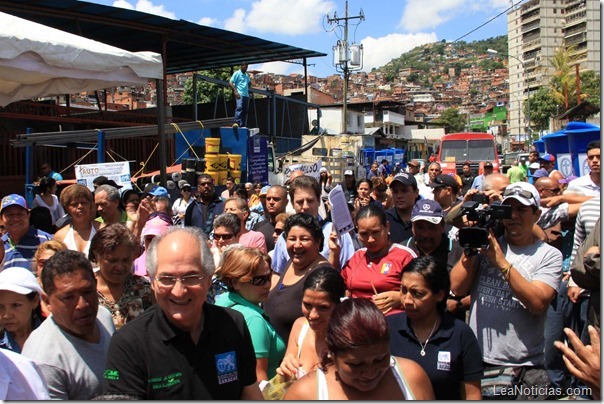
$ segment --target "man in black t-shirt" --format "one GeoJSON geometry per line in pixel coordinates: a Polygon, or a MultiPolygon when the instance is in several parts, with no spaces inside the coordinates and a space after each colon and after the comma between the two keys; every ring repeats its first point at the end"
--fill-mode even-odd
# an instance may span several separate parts
{"type": "Polygon", "coordinates": [[[471,171],[471,167],[469,162],[465,162],[462,167],[462,172],[460,176],[460,177],[462,181],[462,196],[470,189],[475,177],[474,173],[471,171]]]}
{"type": "Polygon", "coordinates": [[[206,303],[207,292],[211,286],[214,263],[206,238],[201,229],[192,227],[173,227],[165,235],[155,237],[147,252],[147,269],[152,282],[151,286],[157,303],[138,318],[122,327],[111,340],[104,374],[106,394],[124,394],[143,399],[175,400],[226,399],[262,400],[262,395],[256,381],[256,359],[248,328],[242,315],[238,312],[206,303]]]}

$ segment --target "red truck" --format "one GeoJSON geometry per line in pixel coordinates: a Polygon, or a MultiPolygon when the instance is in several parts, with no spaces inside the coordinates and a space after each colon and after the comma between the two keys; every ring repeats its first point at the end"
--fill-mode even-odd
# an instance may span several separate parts
{"type": "Polygon", "coordinates": [[[483,174],[483,166],[485,162],[490,162],[493,164],[494,172],[500,172],[496,143],[493,135],[486,133],[479,133],[469,132],[467,133],[456,133],[444,135],[441,139],[437,155],[436,161],[440,163],[443,174],[449,174],[453,173],[457,174],[462,172],[462,165],[467,161],[470,163],[472,171],[479,174],[483,174]]]}

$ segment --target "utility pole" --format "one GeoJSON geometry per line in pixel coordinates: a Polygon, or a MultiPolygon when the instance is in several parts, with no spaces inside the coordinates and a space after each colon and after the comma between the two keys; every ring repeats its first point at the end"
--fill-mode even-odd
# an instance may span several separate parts
{"type": "Polygon", "coordinates": [[[342,126],[341,133],[346,133],[347,125],[346,123],[347,111],[348,81],[349,81],[350,71],[358,70],[362,69],[363,46],[353,43],[349,45],[348,40],[348,20],[358,19],[359,23],[365,20],[362,8],[357,16],[348,17],[348,1],[345,2],[345,17],[337,17],[337,14],[334,12],[333,18],[327,15],[327,22],[333,26],[337,26],[341,27],[342,20],[344,33],[343,39],[338,41],[336,45],[332,48],[334,53],[334,63],[336,70],[343,73],[344,77],[343,101],[342,122],[342,126]]]}

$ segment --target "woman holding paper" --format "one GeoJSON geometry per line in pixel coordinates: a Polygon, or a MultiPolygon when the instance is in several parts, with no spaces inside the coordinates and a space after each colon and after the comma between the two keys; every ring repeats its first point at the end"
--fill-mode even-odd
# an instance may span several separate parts
{"type": "Polygon", "coordinates": [[[341,274],[346,284],[349,295],[354,298],[365,298],[373,301],[383,314],[392,314],[401,312],[400,285],[400,275],[404,266],[417,256],[412,250],[399,244],[393,243],[389,240],[389,225],[383,209],[374,205],[370,205],[360,208],[356,218],[359,238],[365,247],[357,251],[342,269],[341,274]]]}

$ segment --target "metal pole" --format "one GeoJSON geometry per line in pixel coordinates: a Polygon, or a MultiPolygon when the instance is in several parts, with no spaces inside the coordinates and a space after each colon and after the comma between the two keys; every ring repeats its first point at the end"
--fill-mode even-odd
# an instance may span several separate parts
{"type": "Polygon", "coordinates": [[[195,121],[199,120],[198,119],[198,111],[197,107],[198,97],[198,89],[197,84],[198,82],[197,73],[193,73],[193,104],[194,114],[193,116],[195,121]]]}
{"type": "Polygon", "coordinates": [[[105,136],[105,132],[101,130],[99,130],[97,136],[97,163],[104,163],[105,161],[105,143],[106,141],[105,136]]]}
{"type": "Polygon", "coordinates": [[[348,0],[345,3],[345,18],[344,35],[344,39],[343,43],[345,56],[344,69],[343,67],[344,77],[343,102],[342,125],[342,133],[347,133],[347,103],[348,81],[348,0]]]}
{"type": "Polygon", "coordinates": [[[165,108],[164,97],[162,95],[164,91],[164,81],[157,79],[156,81],[157,85],[158,101],[157,108],[158,114],[158,134],[159,146],[160,168],[160,180],[163,187],[167,186],[167,176],[166,172],[167,162],[167,137],[164,129],[165,117],[165,108]]]}
{"type": "MultiPolygon", "coordinates": [[[[33,145],[31,145],[26,147],[25,154],[25,192],[24,194],[27,198],[28,194],[27,189],[27,185],[32,183],[32,169],[33,145]]],[[[33,132],[33,128],[26,128],[26,134],[29,134],[33,132]]],[[[28,198],[28,203],[34,200],[30,201],[28,198]]]]}

